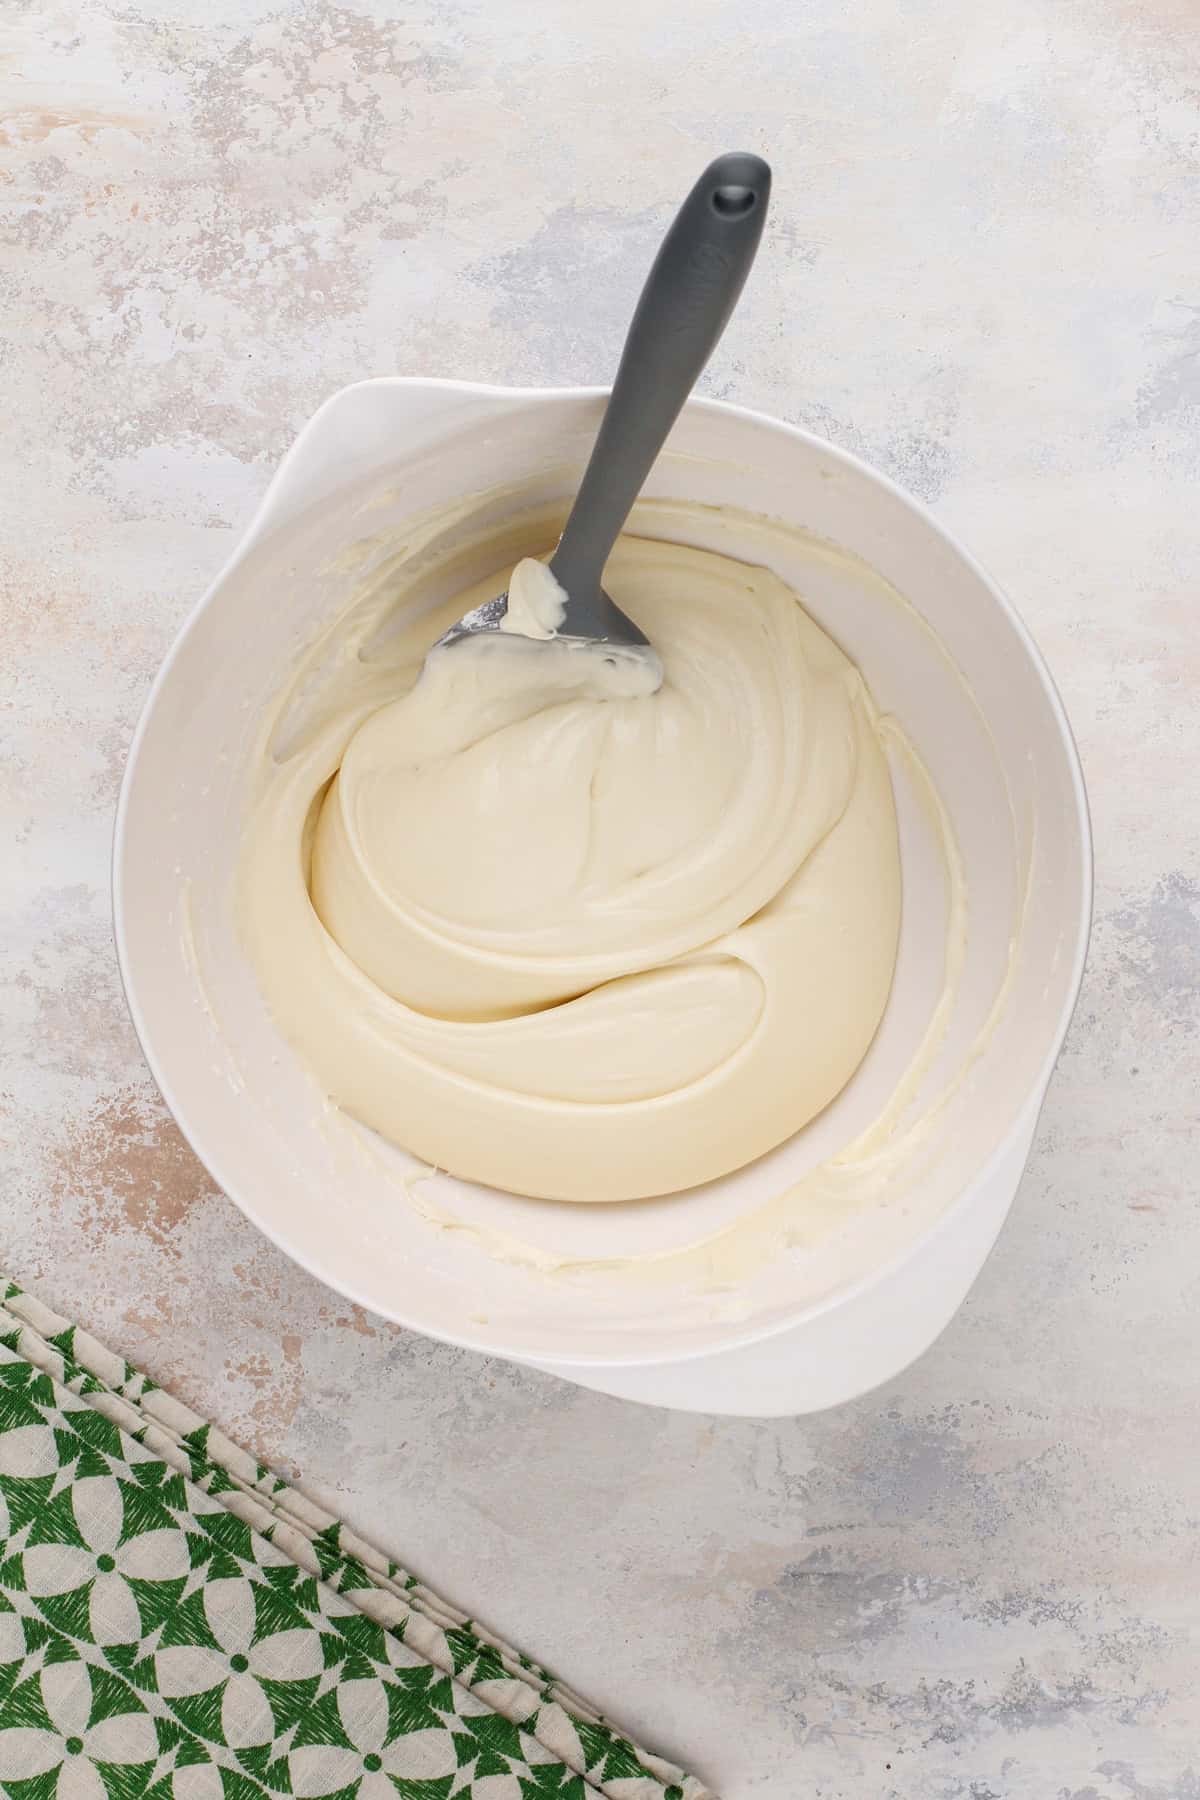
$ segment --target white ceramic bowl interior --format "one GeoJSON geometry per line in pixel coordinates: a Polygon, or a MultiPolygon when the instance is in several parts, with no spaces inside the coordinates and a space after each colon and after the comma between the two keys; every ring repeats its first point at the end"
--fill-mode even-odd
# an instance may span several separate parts
{"type": "MultiPolygon", "coordinates": [[[[898,719],[933,779],[961,854],[967,908],[963,967],[945,1000],[948,882],[931,806],[905,757],[893,758],[906,880],[902,945],[893,996],[876,1042],[851,1086],[804,1133],[747,1170],[689,1194],[632,1206],[556,1207],[435,1176],[330,1109],[270,1020],[238,937],[234,881],[248,775],[262,718],[300,651],[345,598],[348,565],[370,568],[417,514],[478,493],[475,526],[570,495],[604,405],[599,391],[520,391],[398,379],[364,383],[333,396],[299,438],[232,561],[190,618],[156,682],[131,753],[118,818],[114,873],[118,951],[135,1024],[166,1100],[212,1175],[264,1232],[324,1281],[374,1310],[432,1335],[539,1364],[616,1392],[742,1412],[798,1410],[845,1397],[898,1368],[944,1325],[981,1263],[1007,1208],[1080,981],[1090,906],[1090,846],[1080,770],[1059,701],[1027,632],[985,576],[924,511],[864,465],[804,433],[736,408],[694,401],[682,417],[647,492],[766,516],[796,530],[743,531],[747,559],[770,561],[862,669],[882,711],[898,719]],[[820,1172],[871,1123],[912,1064],[940,1002],[945,1014],[902,1121],[924,1120],[901,1156],[884,1149],[855,1187],[824,1182],[820,1172]],[[808,1341],[820,1353],[812,1369],[774,1390],[767,1359],[808,1341]],[[694,1246],[753,1216],[712,1255],[694,1246]]],[[[711,517],[695,512],[674,533],[696,543],[714,542],[711,517]]]]}

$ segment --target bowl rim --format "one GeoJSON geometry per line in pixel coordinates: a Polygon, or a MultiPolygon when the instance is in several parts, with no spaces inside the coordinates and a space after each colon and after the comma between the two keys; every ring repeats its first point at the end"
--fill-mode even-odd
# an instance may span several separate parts
{"type": "Polygon", "coordinates": [[[334,391],[315,411],[288,448],[234,548],[181,624],[149,687],[129,747],[115,811],[111,856],[113,931],[119,975],[131,1020],[146,1062],[163,1099],[187,1143],[221,1190],[266,1238],[324,1286],[373,1313],[448,1345],[558,1370],[644,1368],[687,1363],[765,1342],[858,1300],[896,1276],[931,1247],[973,1202],[1024,1135],[1032,1132],[1077,1005],[1090,939],[1094,900],[1094,853],[1090,814],[1080,755],[1065,708],[1046,661],[1018,609],[954,533],[920,500],[862,458],[795,424],[738,404],[693,394],[686,410],[720,414],[789,438],[880,487],[957,555],[1008,619],[1050,706],[1067,765],[1079,834],[1080,904],[1075,924],[1070,977],[1048,1050],[1013,1121],[971,1179],[930,1225],[881,1263],[832,1292],[761,1322],[712,1321],[712,1342],[665,1347],[652,1357],[640,1352],[552,1350],[483,1331],[451,1330],[421,1322],[355,1283],[332,1279],[309,1249],[296,1245],[222,1174],[223,1156],[210,1154],[191,1125],[155,1045],[138,998],[127,931],[123,872],[131,793],[150,720],[179,655],[207,606],[273,521],[291,474],[331,411],[349,395],[366,389],[460,394],[518,404],[606,399],[611,389],[604,385],[527,387],[421,376],[383,376],[356,381],[334,391]]]}

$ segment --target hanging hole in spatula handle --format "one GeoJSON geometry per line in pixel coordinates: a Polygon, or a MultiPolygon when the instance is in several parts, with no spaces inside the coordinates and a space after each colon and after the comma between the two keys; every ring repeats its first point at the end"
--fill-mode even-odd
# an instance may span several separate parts
{"type": "Polygon", "coordinates": [[[730,217],[737,217],[746,214],[757,204],[758,196],[755,188],[735,183],[728,183],[713,190],[711,203],[717,212],[730,217]]]}
{"type": "Polygon", "coordinates": [[[604,562],[676,418],[717,343],[737,301],[758,249],[772,184],[769,166],[754,154],[734,152],[717,158],[694,185],[667,233],[644,286],[633,317],[608,406],[573,509],[551,565],[559,581],[572,597],[598,592],[604,562]]]}

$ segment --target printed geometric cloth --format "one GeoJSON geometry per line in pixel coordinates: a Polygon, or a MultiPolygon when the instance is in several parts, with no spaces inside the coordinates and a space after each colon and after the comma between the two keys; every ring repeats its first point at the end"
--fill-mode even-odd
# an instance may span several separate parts
{"type": "Polygon", "coordinates": [[[466,1618],[249,1457],[144,1376],[12,1285],[0,1286],[0,1793],[24,1800],[458,1800],[708,1800],[699,1782],[637,1747],[555,1679],[466,1618]]]}

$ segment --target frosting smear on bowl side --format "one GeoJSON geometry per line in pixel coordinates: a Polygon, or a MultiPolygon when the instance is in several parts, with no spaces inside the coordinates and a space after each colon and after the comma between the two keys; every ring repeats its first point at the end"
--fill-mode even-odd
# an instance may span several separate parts
{"type": "Polygon", "coordinates": [[[241,912],[249,949],[274,1017],[336,1105],[434,1166],[520,1194],[581,1202],[630,1200],[687,1189],[744,1165],[798,1131],[843,1089],[867,1051],[887,1001],[899,939],[900,873],[893,794],[874,709],[859,672],[773,573],[711,551],[627,536],[609,561],[605,586],[663,656],[665,683],[650,695],[599,653],[556,640],[548,570],[518,564],[511,587],[548,642],[499,631],[423,656],[449,623],[509,585],[504,568],[410,621],[402,583],[388,597],[397,624],[382,661],[364,653],[380,614],[352,603],[302,661],[263,740],[242,860],[241,912]],[[302,695],[302,727],[280,731],[302,695]]]}

